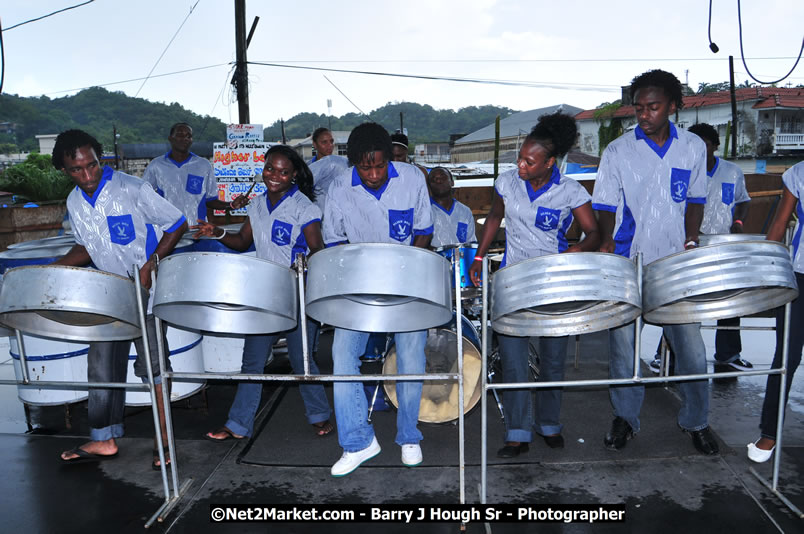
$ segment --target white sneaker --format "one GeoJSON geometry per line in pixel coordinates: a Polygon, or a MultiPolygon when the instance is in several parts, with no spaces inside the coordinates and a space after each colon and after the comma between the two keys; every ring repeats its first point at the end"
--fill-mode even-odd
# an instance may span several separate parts
{"type": "Polygon", "coordinates": [[[418,444],[405,444],[401,446],[401,460],[403,464],[409,467],[417,466],[422,463],[423,457],[420,445],[418,444]]]}
{"type": "Polygon", "coordinates": [[[375,436],[369,446],[362,450],[355,452],[344,452],[342,456],[331,468],[331,475],[334,477],[341,477],[347,475],[356,469],[364,462],[376,456],[381,452],[381,448],[375,436]]]}

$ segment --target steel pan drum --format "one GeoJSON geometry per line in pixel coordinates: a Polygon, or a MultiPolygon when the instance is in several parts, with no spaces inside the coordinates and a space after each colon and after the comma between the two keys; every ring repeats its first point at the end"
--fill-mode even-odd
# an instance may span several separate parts
{"type": "Polygon", "coordinates": [[[736,241],[700,247],[673,254],[645,266],[643,277],[643,307],[645,320],[657,324],[681,324],[745,316],[782,306],[799,295],[788,249],[779,242],[764,241],[736,241]]]}
{"type": "Polygon", "coordinates": [[[418,247],[379,243],[365,243],[336,246],[322,250],[310,257],[306,299],[307,313],[316,320],[342,328],[366,332],[401,332],[421,330],[449,322],[452,310],[449,261],[435,253],[418,247]]]}
{"type": "MultiPolygon", "coordinates": [[[[459,417],[458,406],[459,393],[457,381],[423,381],[418,421],[432,423],[440,423],[452,421],[459,417]]],[[[482,393],[480,344],[476,329],[466,317],[462,317],[464,364],[463,368],[464,386],[464,413],[468,413],[479,401],[482,393]]],[[[457,373],[458,367],[455,324],[454,319],[451,323],[440,328],[429,330],[425,346],[426,364],[425,373],[457,373]]],[[[397,374],[397,358],[395,346],[390,346],[382,370],[384,375],[397,374]]],[[[394,406],[398,407],[395,381],[384,381],[383,386],[387,397],[394,406]]]]}
{"type": "MultiPolygon", "coordinates": [[[[15,336],[15,333],[13,329],[6,328],[3,324],[0,324],[0,337],[10,337],[15,336]]],[[[2,274],[0,274],[0,293],[2,293],[2,274]]]]}
{"type": "MultiPolygon", "coordinates": [[[[28,375],[32,385],[18,385],[18,399],[27,404],[41,406],[59,405],[83,401],[88,397],[88,389],[38,388],[35,384],[40,381],[86,382],[87,378],[87,366],[88,344],[73,343],[25,334],[22,339],[25,347],[28,375]]],[[[15,376],[18,381],[23,379],[18,345],[16,338],[10,338],[10,351],[13,361],[15,376]]]]}
{"type": "Polygon", "coordinates": [[[278,332],[295,328],[297,313],[297,285],[295,272],[284,266],[246,255],[207,252],[196,252],[169,256],[161,261],[154,294],[153,313],[161,319],[184,328],[217,333],[258,334],[278,332]]]}
{"type": "Polygon", "coordinates": [[[703,234],[699,236],[699,246],[706,246],[728,242],[747,241],[765,241],[765,235],[761,234],[752,234],[738,233],[734,234],[728,233],[730,234],[703,234]]]}
{"type": "Polygon", "coordinates": [[[531,259],[497,270],[492,279],[491,308],[492,327],[496,332],[513,336],[550,336],[573,335],[598,331],[627,324],[641,314],[641,304],[635,264],[628,259],[614,254],[585,252],[580,253],[552,254],[531,259]]]}
{"type": "Polygon", "coordinates": [[[36,265],[16,268],[6,272],[3,277],[3,285],[0,294],[0,323],[32,334],[54,338],[78,341],[109,341],[134,339],[141,335],[138,317],[135,286],[132,280],[110,273],[93,269],[50,265],[44,266],[36,265]]]}
{"type": "Polygon", "coordinates": [[[8,269],[28,265],[44,265],[51,264],[71,250],[72,245],[53,245],[49,246],[26,247],[7,250],[0,253],[0,274],[5,273],[8,269]]]}
{"type": "Polygon", "coordinates": [[[12,249],[33,248],[56,246],[71,246],[75,244],[74,234],[65,234],[65,235],[49,237],[40,239],[34,240],[11,244],[6,247],[10,250],[12,249]]]}

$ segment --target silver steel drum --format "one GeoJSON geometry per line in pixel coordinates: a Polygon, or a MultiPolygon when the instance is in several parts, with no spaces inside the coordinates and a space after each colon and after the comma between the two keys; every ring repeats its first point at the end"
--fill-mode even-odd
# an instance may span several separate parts
{"type": "Polygon", "coordinates": [[[30,247],[16,248],[0,252],[0,274],[4,273],[9,269],[22,266],[31,265],[44,265],[51,264],[71,250],[72,245],[51,245],[49,246],[30,247]]]}
{"type": "MultiPolygon", "coordinates": [[[[0,324],[0,337],[10,337],[15,336],[15,333],[13,329],[6,328],[4,324],[0,324]]],[[[0,293],[2,293],[2,275],[0,275],[0,293]]]]}
{"type": "Polygon", "coordinates": [[[11,269],[4,274],[2,290],[0,294],[0,323],[36,335],[73,341],[108,341],[133,339],[140,336],[135,287],[133,280],[110,273],[93,269],[50,265],[33,265],[11,269]]]}
{"type": "Polygon", "coordinates": [[[284,266],[250,256],[215,252],[195,252],[172,255],[161,261],[154,294],[153,313],[161,319],[183,328],[216,333],[255,334],[279,332],[295,328],[297,320],[297,285],[295,272],[284,266]]]}
{"type": "Polygon", "coordinates": [[[749,241],[765,241],[765,235],[761,234],[752,234],[738,233],[734,234],[728,233],[730,234],[703,234],[699,236],[699,246],[706,246],[728,242],[749,241]]]}
{"type": "Polygon", "coordinates": [[[629,259],[613,254],[588,252],[545,255],[502,268],[492,276],[491,317],[493,330],[500,333],[515,336],[556,336],[581,334],[616,327],[632,321],[641,314],[641,302],[635,264],[629,259]]]}
{"type": "Polygon", "coordinates": [[[643,307],[645,320],[657,324],[681,324],[745,316],[781,306],[797,297],[798,291],[788,248],[779,242],[764,241],[735,241],[700,247],[673,254],[645,266],[643,274],[643,307]]]}
{"type": "Polygon", "coordinates": [[[40,247],[61,246],[71,246],[75,244],[74,234],[66,234],[65,235],[49,237],[40,239],[16,243],[8,245],[8,249],[36,248],[40,247]]]}
{"type": "Polygon", "coordinates": [[[306,296],[307,313],[317,320],[338,327],[366,332],[401,332],[421,330],[444,324],[452,317],[452,305],[449,261],[435,253],[418,247],[379,243],[364,243],[336,246],[322,250],[310,257],[306,296]]]}

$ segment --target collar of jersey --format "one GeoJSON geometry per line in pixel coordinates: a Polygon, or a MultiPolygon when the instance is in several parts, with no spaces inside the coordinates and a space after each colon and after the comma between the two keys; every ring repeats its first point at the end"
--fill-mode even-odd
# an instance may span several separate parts
{"type": "Polygon", "coordinates": [[[662,159],[670,147],[674,138],[678,140],[678,134],[676,128],[672,122],[669,122],[670,134],[663,146],[659,146],[645,134],[643,130],[638,126],[634,129],[636,140],[644,140],[653,151],[662,159]]]}
{"type": "Polygon", "coordinates": [[[110,166],[104,166],[101,179],[95,192],[93,197],[88,196],[83,190],[79,188],[84,199],[94,208],[96,199],[99,198],[100,194],[106,183],[110,181],[112,178],[114,171],[110,166]]]}
{"type": "Polygon", "coordinates": [[[707,176],[711,178],[712,177],[713,177],[719,165],[720,159],[721,158],[715,157],[715,163],[711,171],[707,171],[707,176]]]}
{"type": "Polygon", "coordinates": [[[264,194],[266,199],[266,206],[270,214],[279,207],[285,199],[293,195],[297,191],[299,190],[298,185],[293,185],[279,200],[276,205],[272,206],[267,190],[264,194]]]}
{"type": "Polygon", "coordinates": [[[170,151],[165,154],[165,159],[174,165],[178,168],[180,168],[191,161],[195,155],[194,153],[190,152],[188,158],[184,161],[180,163],[174,160],[170,155],[173,151],[170,151]]]}
{"type": "Polygon", "coordinates": [[[551,176],[547,183],[535,191],[529,181],[525,181],[525,185],[530,201],[533,202],[550,189],[553,185],[557,185],[560,180],[560,174],[555,164],[552,168],[551,176]]]}
{"type": "Polygon", "coordinates": [[[430,197],[431,205],[435,206],[443,211],[449,215],[453,213],[456,203],[455,199],[453,197],[451,206],[449,210],[444,209],[442,205],[437,202],[433,197],[430,197]]]}
{"type": "Polygon", "coordinates": [[[353,167],[352,178],[352,187],[361,186],[379,200],[386,189],[391,179],[400,176],[390,160],[387,169],[388,178],[380,188],[375,190],[364,185],[355,167],[353,167]]]}

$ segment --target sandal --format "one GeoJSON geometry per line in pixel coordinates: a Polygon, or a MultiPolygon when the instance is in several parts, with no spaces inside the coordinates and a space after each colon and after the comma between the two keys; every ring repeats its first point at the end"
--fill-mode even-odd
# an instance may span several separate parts
{"type": "Polygon", "coordinates": [[[334,429],[334,427],[330,421],[326,420],[326,421],[311,424],[315,429],[317,437],[325,437],[331,433],[334,429]]]}
{"type": "Polygon", "coordinates": [[[241,440],[246,437],[234,433],[229,429],[224,426],[213,431],[209,432],[204,435],[204,438],[210,441],[217,442],[222,442],[230,440],[228,439],[241,440]],[[213,437],[212,434],[220,434],[223,433],[225,437],[219,438],[213,437]]]}
{"type": "MultiPolygon", "coordinates": [[[[161,468],[158,449],[153,449],[153,460],[151,466],[154,471],[160,471],[161,468]]],[[[169,456],[169,451],[165,448],[165,453],[166,467],[169,468],[171,464],[171,460],[169,456]]]]}

